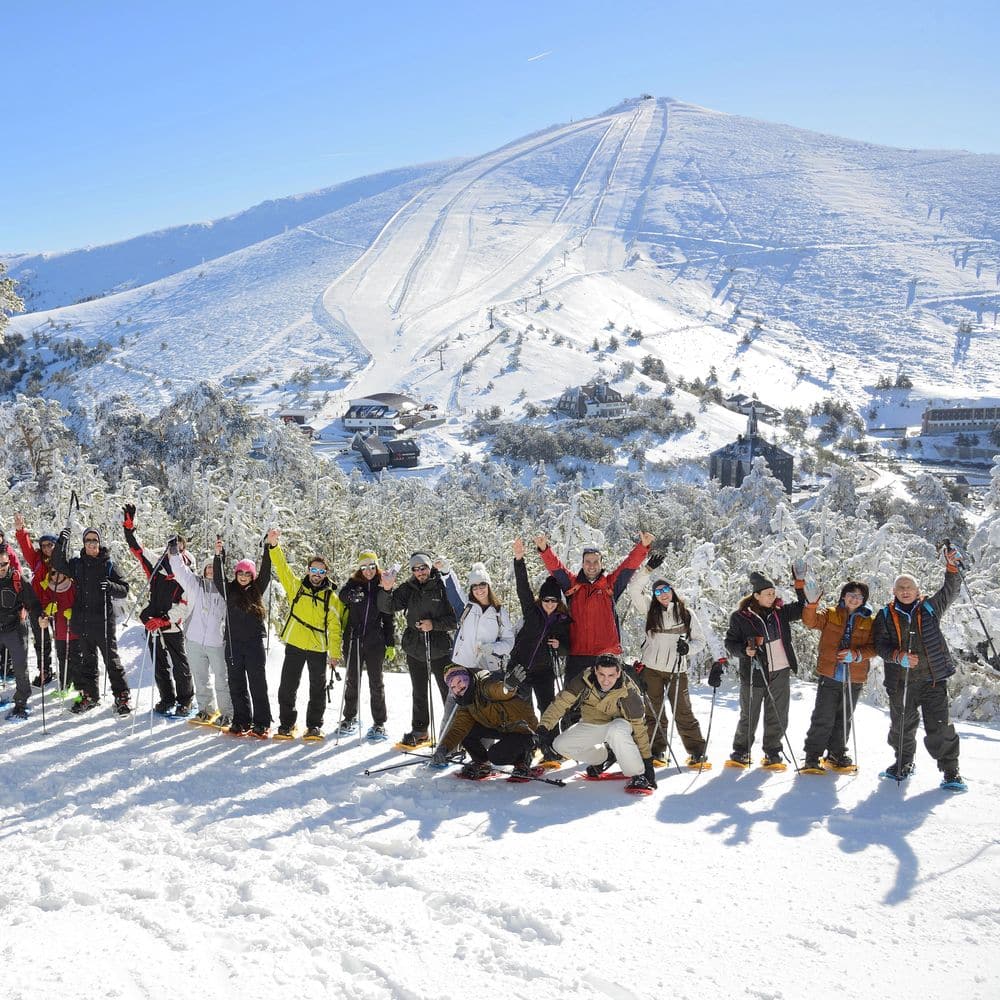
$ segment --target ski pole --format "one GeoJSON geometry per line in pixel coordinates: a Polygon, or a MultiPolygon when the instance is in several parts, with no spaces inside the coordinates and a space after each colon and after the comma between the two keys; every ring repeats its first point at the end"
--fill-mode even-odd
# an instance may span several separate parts
{"type": "Polygon", "coordinates": [[[43,629],[41,632],[42,665],[40,673],[41,689],[41,710],[43,733],[47,735],[45,708],[45,695],[46,679],[45,675],[46,671],[44,666],[45,658],[45,640],[47,629],[43,629]]]}
{"type": "MultiPolygon", "coordinates": [[[[149,648],[148,644],[144,644],[144,648],[142,656],[140,660],[140,667],[138,681],[137,690],[141,690],[142,683],[144,678],[144,673],[146,661],[149,654],[149,648]]],[[[136,710],[133,709],[130,735],[134,735],[137,715],[138,701],[138,694],[136,700],[136,710]]],[[[96,649],[94,655],[96,659],[96,649]]]]}
{"type": "Polygon", "coordinates": [[[431,659],[430,636],[428,631],[424,631],[425,658],[427,670],[428,708],[429,727],[428,732],[432,746],[436,746],[433,692],[433,673],[431,663],[431,659]]]}
{"type": "Polygon", "coordinates": [[[676,718],[676,711],[679,694],[680,680],[680,670],[674,672],[672,677],[673,685],[673,695],[671,707],[671,720],[668,728],[667,743],[672,753],[672,737],[675,726],[676,718]]]}
{"type": "MultiPolygon", "coordinates": [[[[406,761],[385,766],[379,768],[367,769],[363,772],[364,776],[372,776],[383,772],[416,765],[420,764],[422,760],[406,760],[406,761]]],[[[421,755],[423,759],[429,760],[432,758],[421,755]]]]}
{"type": "MultiPolygon", "coordinates": [[[[566,781],[562,779],[553,779],[527,774],[522,776],[518,776],[521,781],[535,781],[559,787],[566,787],[566,781]]],[[[493,765],[493,772],[510,777],[515,773],[511,770],[507,770],[493,765]]]]}
{"type": "MultiPolygon", "coordinates": [[[[771,705],[772,710],[779,719],[777,707],[771,690],[766,671],[761,667],[759,667],[764,683],[764,687],[771,705]]],[[[782,738],[789,752],[790,757],[795,768],[797,773],[799,768],[790,740],[787,736],[787,724],[782,729],[782,738]]]]}
{"type": "Polygon", "coordinates": [[[563,674],[561,662],[561,657],[550,647],[548,647],[549,654],[553,669],[555,681],[555,689],[557,694],[563,689],[563,674]]]}
{"type": "Polygon", "coordinates": [[[357,692],[356,715],[358,730],[358,742],[360,746],[363,742],[362,715],[361,705],[362,703],[361,694],[361,683],[362,665],[360,636],[355,635],[354,641],[356,664],[357,692]]]}
{"type": "Polygon", "coordinates": [[[705,759],[698,767],[699,775],[707,762],[707,754],[711,732],[718,688],[713,688],[709,720],[705,740],[705,748],[703,752],[705,759]]]}
{"type": "MultiPolygon", "coordinates": [[[[859,763],[857,745],[857,734],[853,719],[855,704],[852,685],[848,693],[848,700],[850,707],[850,716],[847,724],[850,730],[853,739],[854,759],[855,768],[859,768],[859,763]]],[[[845,738],[845,746],[846,744],[846,736],[845,738]]]]}
{"type": "MultiPolygon", "coordinates": [[[[350,664],[348,663],[346,675],[346,680],[342,692],[339,713],[338,729],[335,737],[334,746],[339,745],[340,733],[340,726],[344,719],[344,711],[346,700],[346,694],[350,681],[350,664]]],[[[332,681],[328,688],[328,702],[329,698],[330,688],[332,685],[332,681]]],[[[350,643],[348,649],[348,661],[350,656],[350,643]]],[[[335,668],[331,668],[332,673],[336,673],[335,668]]],[[[336,678],[339,680],[339,673],[336,678]]],[[[360,690],[358,693],[360,697],[360,690]]]]}
{"type": "MultiPolygon", "coordinates": [[[[958,570],[960,580],[965,589],[971,605],[985,636],[985,642],[982,646],[987,663],[996,670],[1000,670],[1000,656],[990,634],[966,579],[964,570],[960,564],[958,570]],[[990,651],[991,655],[985,656],[985,650],[990,651]]],[[[944,546],[947,551],[952,549],[950,539],[945,538],[944,546]]]]}
{"type": "MultiPolygon", "coordinates": [[[[661,703],[660,711],[657,715],[651,742],[655,741],[656,734],[660,732],[662,728],[662,718],[666,703],[664,699],[661,703]]],[[[672,760],[679,773],[683,773],[681,766],[668,741],[667,747],[668,759],[672,760]]],[[[642,691],[643,699],[651,714],[653,714],[653,706],[651,700],[646,692],[642,691]]]]}
{"type": "MultiPolygon", "coordinates": [[[[896,763],[896,776],[897,788],[900,788],[903,777],[901,773],[902,769],[903,745],[906,723],[909,671],[909,665],[904,670],[903,691],[899,722],[900,727],[896,763]]],[[[907,661],[909,664],[909,648],[912,637],[912,633],[908,640],[907,661]]]]}
{"type": "Polygon", "coordinates": [[[153,732],[153,722],[155,703],[155,696],[153,692],[156,688],[157,640],[158,633],[149,633],[149,637],[152,645],[152,659],[153,683],[151,686],[151,697],[149,731],[150,737],[153,732]]]}

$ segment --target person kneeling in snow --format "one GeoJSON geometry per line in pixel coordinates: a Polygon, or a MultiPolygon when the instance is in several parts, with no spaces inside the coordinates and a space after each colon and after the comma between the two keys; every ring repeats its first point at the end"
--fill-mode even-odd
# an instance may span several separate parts
{"type": "Polygon", "coordinates": [[[610,654],[601,654],[593,667],[571,679],[543,714],[536,736],[544,754],[549,745],[560,755],[585,763],[588,777],[597,778],[617,760],[624,775],[631,778],[628,789],[646,791],[657,788],[648,734],[644,719],[644,702],[638,686],[623,672],[619,658],[610,654]],[[552,732],[562,717],[577,705],[580,709],[581,720],[553,739],[552,732]]]}
{"type": "Polygon", "coordinates": [[[515,668],[506,675],[485,670],[471,671],[465,667],[454,665],[445,672],[445,681],[456,702],[455,714],[440,740],[431,761],[440,767],[460,745],[469,753],[471,760],[462,770],[466,776],[476,778],[486,777],[491,773],[493,764],[514,764],[514,777],[529,776],[535,741],[534,733],[538,722],[530,703],[518,695],[518,683],[524,679],[524,668],[515,668]],[[488,750],[483,740],[496,740],[488,750]]]}

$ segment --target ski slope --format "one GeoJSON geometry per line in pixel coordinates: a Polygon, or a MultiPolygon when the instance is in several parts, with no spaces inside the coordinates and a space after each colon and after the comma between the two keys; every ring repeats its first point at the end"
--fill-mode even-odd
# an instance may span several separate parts
{"type": "MultiPolygon", "coordinates": [[[[569,780],[566,787],[462,782],[419,765],[365,777],[364,770],[404,760],[387,745],[247,742],[150,717],[149,670],[140,688],[139,629],[131,628],[121,644],[140,712],[133,727],[103,708],[79,720],[49,704],[44,736],[36,693],[30,721],[0,727],[0,833],[6,864],[0,894],[5,997],[161,997],[222,990],[255,1000],[284,995],[401,1000],[455,1000],[466,997],[560,998],[737,997],[947,996],[992,1000],[1000,987],[1000,970],[992,946],[997,927],[1000,734],[995,728],[960,723],[965,796],[938,790],[934,765],[920,747],[917,774],[900,788],[875,776],[891,760],[885,712],[867,703],[858,708],[858,776],[808,776],[722,768],[737,720],[736,689],[727,678],[715,709],[708,753],[716,768],[701,775],[660,770],[659,791],[647,798],[623,795],[620,784],[569,780]]],[[[790,733],[799,755],[815,688],[793,681],[790,733]]],[[[409,680],[387,676],[391,735],[408,726],[409,680]]],[[[704,728],[710,711],[709,688],[697,685],[693,704],[704,728]]],[[[281,647],[273,642],[268,667],[273,702],[280,670],[281,647]]],[[[325,723],[332,730],[341,694],[337,689],[325,723]]],[[[572,779],[576,767],[553,773],[572,779]]]]}

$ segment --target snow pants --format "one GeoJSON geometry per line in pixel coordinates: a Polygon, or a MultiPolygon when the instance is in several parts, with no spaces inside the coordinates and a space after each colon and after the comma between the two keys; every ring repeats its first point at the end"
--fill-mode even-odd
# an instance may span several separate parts
{"type": "MultiPolygon", "coordinates": [[[[430,709],[429,694],[428,663],[422,658],[418,658],[407,654],[406,659],[410,677],[412,692],[412,707],[411,728],[414,733],[423,734],[429,732],[430,709]]],[[[430,669],[440,693],[442,704],[447,701],[448,689],[444,682],[444,671],[450,663],[450,656],[430,660],[430,669]]]]}
{"type": "Polygon", "coordinates": [[[769,689],[763,685],[754,686],[749,678],[741,674],[740,701],[740,715],[733,741],[733,752],[749,753],[753,744],[762,705],[764,713],[763,749],[765,754],[772,755],[782,752],[783,737],[787,728],[790,697],[790,669],[786,668],[768,676],[769,689]]]}
{"type": "Polygon", "coordinates": [[[531,670],[527,675],[526,682],[534,696],[539,718],[555,698],[555,675],[552,667],[531,670]]]}
{"type": "Polygon", "coordinates": [[[553,747],[561,755],[584,764],[602,764],[607,758],[608,746],[613,751],[623,773],[630,777],[644,772],[643,760],[634,739],[631,725],[626,719],[616,719],[608,724],[593,724],[580,722],[573,725],[554,739],[553,747]]]}
{"type": "Polygon", "coordinates": [[[263,637],[248,641],[227,641],[225,648],[229,689],[233,705],[233,725],[246,727],[251,725],[269,729],[272,721],[265,670],[266,658],[263,637]]]}
{"type": "Polygon", "coordinates": [[[147,634],[147,645],[151,656],[155,656],[155,670],[154,675],[160,701],[172,706],[175,702],[185,705],[190,705],[194,697],[191,672],[186,653],[184,636],[182,631],[160,631],[147,634]]]}
{"type": "Polygon", "coordinates": [[[925,748],[942,772],[959,769],[959,737],[949,717],[949,702],[946,682],[934,683],[928,669],[912,671],[907,685],[905,707],[903,703],[904,680],[886,686],[890,705],[890,726],[888,742],[897,755],[900,751],[900,732],[902,726],[902,747],[901,764],[912,763],[916,748],[916,732],[922,713],[925,733],[924,740],[925,748]]]}
{"type": "Polygon", "coordinates": [[[12,628],[0,633],[0,650],[5,650],[9,657],[15,680],[15,704],[23,706],[27,704],[31,693],[31,684],[28,676],[27,659],[27,629],[19,623],[12,628]]]}
{"type": "Polygon", "coordinates": [[[671,714],[685,749],[689,755],[699,756],[704,753],[706,744],[691,705],[689,691],[689,678],[686,671],[668,673],[647,668],[642,674],[642,679],[646,686],[645,720],[650,740],[653,757],[657,759],[665,759],[671,714]]]}
{"type": "Polygon", "coordinates": [[[383,667],[386,647],[381,642],[363,646],[356,640],[346,643],[347,658],[344,664],[346,671],[343,718],[350,721],[357,717],[360,685],[360,671],[367,671],[370,693],[370,703],[373,725],[384,725],[387,720],[387,713],[384,690],[383,667]]]}
{"type": "Polygon", "coordinates": [[[100,636],[86,635],[69,641],[79,650],[78,671],[80,690],[96,701],[100,698],[98,650],[103,658],[107,675],[113,694],[116,698],[120,695],[129,696],[130,690],[118,653],[113,621],[109,623],[106,635],[102,642],[100,636]]]}
{"type": "Polygon", "coordinates": [[[50,630],[44,630],[39,626],[37,618],[30,618],[37,665],[40,676],[49,673],[51,669],[52,655],[52,634],[50,630]]]}
{"type": "Polygon", "coordinates": [[[328,653],[324,651],[309,651],[293,645],[286,645],[278,692],[279,722],[282,727],[293,728],[298,715],[295,705],[303,668],[308,665],[309,683],[309,692],[306,715],[306,728],[321,728],[324,720],[328,653]]]}
{"type": "Polygon", "coordinates": [[[850,684],[845,697],[844,683],[822,675],[818,679],[815,705],[806,737],[804,748],[806,755],[822,756],[824,752],[834,757],[841,757],[847,750],[847,744],[853,720],[853,712],[862,689],[863,684],[850,684]]]}
{"type": "Polygon", "coordinates": [[[477,723],[462,741],[462,745],[468,752],[473,761],[480,763],[488,761],[497,765],[522,763],[529,766],[534,744],[531,733],[516,733],[504,732],[483,726],[477,723]],[[487,749],[484,744],[484,740],[496,741],[487,749]]]}
{"type": "Polygon", "coordinates": [[[186,651],[196,698],[200,711],[212,713],[218,712],[225,716],[232,718],[233,710],[232,700],[229,691],[224,646],[209,646],[186,640],[186,651]]]}

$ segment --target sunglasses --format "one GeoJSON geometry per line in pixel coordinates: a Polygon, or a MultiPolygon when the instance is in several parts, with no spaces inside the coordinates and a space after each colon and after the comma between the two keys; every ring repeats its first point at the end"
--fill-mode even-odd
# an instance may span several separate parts
{"type": "Polygon", "coordinates": [[[327,569],[322,567],[309,567],[308,573],[312,575],[318,575],[322,576],[327,574],[327,569]]]}
{"type": "Polygon", "coordinates": [[[100,545],[100,539],[91,537],[83,539],[83,543],[86,545],[100,545]]]}
{"type": "Polygon", "coordinates": [[[420,565],[412,568],[412,572],[417,573],[429,573],[431,568],[430,566],[424,565],[420,565]]]}
{"type": "Polygon", "coordinates": [[[667,585],[662,585],[653,590],[653,596],[659,596],[664,594],[668,594],[672,592],[672,588],[667,585]]]}
{"type": "Polygon", "coordinates": [[[477,589],[488,588],[490,584],[484,583],[475,583],[477,584],[472,584],[470,589],[477,589]]]}
{"type": "Polygon", "coordinates": [[[363,571],[374,571],[378,569],[377,564],[373,563],[362,564],[359,568],[363,571]]]}
{"type": "Polygon", "coordinates": [[[556,604],[558,603],[558,599],[553,597],[542,597],[540,603],[545,604],[547,603],[556,604]]]}

